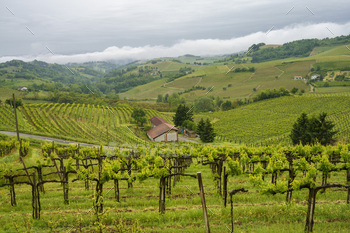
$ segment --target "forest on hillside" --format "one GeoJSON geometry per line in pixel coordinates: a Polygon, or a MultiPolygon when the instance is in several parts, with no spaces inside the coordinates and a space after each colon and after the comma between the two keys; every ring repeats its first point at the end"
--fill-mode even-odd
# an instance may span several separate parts
{"type": "Polygon", "coordinates": [[[347,44],[350,43],[350,35],[346,36],[341,36],[333,38],[327,38],[319,40],[320,39],[305,39],[286,43],[281,46],[277,47],[272,47],[261,49],[260,47],[264,45],[264,43],[257,44],[252,45],[248,50],[249,54],[252,58],[251,62],[256,63],[274,60],[283,59],[291,57],[305,57],[309,56],[311,52],[315,47],[320,46],[327,46],[347,44]]]}

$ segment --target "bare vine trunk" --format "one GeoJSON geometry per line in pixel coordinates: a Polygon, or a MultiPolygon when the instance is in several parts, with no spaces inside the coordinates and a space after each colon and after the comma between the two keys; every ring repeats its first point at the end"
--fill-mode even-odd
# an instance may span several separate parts
{"type": "Polygon", "coordinates": [[[317,191],[315,188],[310,188],[309,191],[308,208],[307,212],[306,223],[304,231],[307,232],[312,232],[313,230],[314,218],[313,220],[314,214],[316,201],[316,197],[317,191]]]}

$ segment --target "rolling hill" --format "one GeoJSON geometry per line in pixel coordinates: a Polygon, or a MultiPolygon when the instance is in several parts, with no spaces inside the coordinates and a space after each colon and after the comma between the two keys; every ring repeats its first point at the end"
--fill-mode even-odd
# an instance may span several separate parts
{"type": "Polygon", "coordinates": [[[281,143],[286,144],[290,143],[289,135],[293,124],[302,112],[313,115],[325,112],[328,114],[328,120],[331,120],[335,125],[335,130],[339,132],[336,134],[337,142],[350,143],[350,92],[345,93],[331,94],[307,94],[302,96],[296,95],[283,97],[261,101],[246,105],[229,111],[199,114],[195,115],[198,122],[199,118],[209,118],[212,122],[217,134],[219,140],[237,143],[258,144],[265,144],[269,145],[281,143]]]}
{"type": "MultiPolygon", "coordinates": [[[[295,87],[306,92],[313,91],[305,80],[294,80],[293,77],[297,76],[310,77],[312,68],[316,69],[318,67],[325,72],[329,70],[345,70],[350,69],[350,51],[346,45],[328,47],[318,47],[317,51],[314,55],[302,58],[290,58],[259,63],[245,63],[237,64],[232,61],[228,62],[214,63],[204,66],[198,66],[194,72],[169,82],[167,79],[159,79],[153,82],[138,86],[120,94],[121,98],[132,99],[150,99],[156,100],[158,94],[169,94],[181,92],[194,86],[201,86],[206,88],[207,90],[197,90],[182,95],[185,99],[191,103],[196,99],[206,95],[217,96],[232,100],[248,98],[257,94],[261,90],[279,88],[283,86],[290,90],[295,87]],[[246,69],[255,67],[255,72],[234,72],[237,68],[242,69],[246,69]],[[214,87],[208,95],[207,89],[214,87]]],[[[162,62],[160,66],[165,71],[174,65],[168,62],[162,62]]],[[[338,92],[338,89],[328,90],[324,88],[319,88],[316,92],[338,92]]],[[[339,92],[343,92],[343,88],[339,88],[339,92]]],[[[180,64],[176,68],[180,67],[180,64]]]]}

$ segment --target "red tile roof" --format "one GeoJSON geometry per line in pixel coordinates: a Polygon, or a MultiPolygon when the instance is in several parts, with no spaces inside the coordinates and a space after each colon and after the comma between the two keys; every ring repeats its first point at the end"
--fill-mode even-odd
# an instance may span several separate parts
{"type": "Polygon", "coordinates": [[[151,129],[147,131],[147,134],[153,139],[157,138],[159,136],[172,130],[178,131],[178,129],[173,126],[165,121],[165,123],[162,123],[151,129]]]}
{"type": "Polygon", "coordinates": [[[169,123],[160,117],[152,117],[150,120],[153,125],[157,126],[163,123],[169,123]]]}

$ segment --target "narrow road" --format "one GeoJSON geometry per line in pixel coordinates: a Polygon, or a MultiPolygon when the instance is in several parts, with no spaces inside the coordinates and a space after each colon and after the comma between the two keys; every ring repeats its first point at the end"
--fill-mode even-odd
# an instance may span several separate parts
{"type": "Polygon", "coordinates": [[[182,136],[178,136],[178,140],[181,141],[185,141],[189,142],[198,143],[196,140],[186,137],[182,136]]]}
{"type": "MultiPolygon", "coordinates": [[[[56,143],[71,144],[79,144],[79,145],[92,147],[95,146],[100,146],[98,145],[85,143],[70,141],[62,139],[55,138],[43,136],[35,135],[30,134],[20,133],[20,137],[26,137],[31,138],[44,140],[58,142],[56,143]]],[[[0,131],[1,134],[7,134],[5,135],[15,136],[17,135],[16,132],[4,131],[0,131]]]]}
{"type": "MultiPolygon", "coordinates": [[[[98,147],[101,145],[91,144],[85,143],[72,141],[61,139],[44,136],[35,135],[23,133],[20,133],[20,137],[25,137],[43,140],[49,141],[53,141],[58,143],[69,144],[78,144],[82,146],[94,147],[98,147]]],[[[186,141],[190,142],[199,143],[193,139],[182,136],[179,136],[179,141],[186,141]]],[[[6,131],[0,131],[1,134],[9,135],[11,136],[15,136],[17,135],[16,132],[6,131]]],[[[116,147],[110,146],[103,146],[106,148],[114,148],[116,147]]]]}

